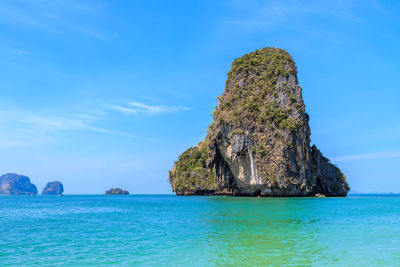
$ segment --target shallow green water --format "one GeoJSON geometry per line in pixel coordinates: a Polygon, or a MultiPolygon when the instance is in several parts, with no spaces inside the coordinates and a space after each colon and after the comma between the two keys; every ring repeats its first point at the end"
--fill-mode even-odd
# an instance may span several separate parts
{"type": "Polygon", "coordinates": [[[126,266],[137,265],[203,266],[228,265],[252,266],[257,265],[316,266],[400,266],[400,195],[351,196],[346,198],[245,198],[223,197],[181,197],[161,195],[144,195],[140,196],[66,196],[62,197],[40,196],[0,196],[0,266],[15,265],[65,265],[78,266],[85,265],[100,266],[109,264],[126,266]]]}

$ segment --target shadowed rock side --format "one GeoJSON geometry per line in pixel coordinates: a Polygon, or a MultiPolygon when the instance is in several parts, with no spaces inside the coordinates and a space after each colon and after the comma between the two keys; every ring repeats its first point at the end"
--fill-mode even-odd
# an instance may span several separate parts
{"type": "Polygon", "coordinates": [[[1,176],[0,177],[0,194],[9,195],[35,195],[38,193],[37,189],[35,185],[31,183],[29,177],[12,173],[8,173],[1,176]]]}
{"type": "Polygon", "coordinates": [[[120,188],[113,188],[108,190],[104,193],[107,195],[129,195],[129,192],[120,188]]]}
{"type": "Polygon", "coordinates": [[[64,189],[62,183],[58,181],[53,181],[55,182],[49,182],[45,187],[42,192],[42,195],[61,195],[64,191],[64,189]]]}
{"type": "Polygon", "coordinates": [[[298,85],[296,65],[290,55],[282,49],[270,48],[263,48],[235,60],[232,64],[223,94],[218,98],[219,103],[213,113],[214,121],[210,126],[205,140],[196,147],[190,148],[181,155],[168,176],[173,190],[178,195],[207,195],[224,194],[254,196],[313,196],[318,193],[328,196],[346,196],[349,189],[345,176],[338,168],[330,163],[315,146],[310,147],[310,136],[309,119],[302,97],[302,88],[298,85]]]}

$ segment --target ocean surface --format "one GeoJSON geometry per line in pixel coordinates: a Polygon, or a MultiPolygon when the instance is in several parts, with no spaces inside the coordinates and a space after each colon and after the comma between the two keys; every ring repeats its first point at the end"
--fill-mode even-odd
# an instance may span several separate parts
{"type": "Polygon", "coordinates": [[[0,266],[30,266],[34,265],[93,266],[113,265],[128,266],[266,266],[400,266],[400,195],[353,195],[346,198],[284,198],[180,197],[169,195],[142,195],[120,196],[86,195],[67,195],[62,197],[56,196],[0,196],[0,266]]]}

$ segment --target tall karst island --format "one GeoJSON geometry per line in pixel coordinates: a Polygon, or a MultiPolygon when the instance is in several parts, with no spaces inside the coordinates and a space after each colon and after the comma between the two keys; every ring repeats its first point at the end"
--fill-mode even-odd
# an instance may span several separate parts
{"type": "Polygon", "coordinates": [[[313,196],[321,194],[328,196],[345,196],[350,189],[342,172],[325,158],[315,145],[310,146],[310,136],[309,117],[305,110],[301,88],[298,83],[296,64],[286,50],[268,47],[245,55],[235,60],[229,72],[224,91],[218,99],[219,103],[213,113],[214,121],[209,127],[207,136],[204,141],[184,152],[169,173],[169,180],[173,190],[178,195],[232,195],[255,196],[313,196]]]}

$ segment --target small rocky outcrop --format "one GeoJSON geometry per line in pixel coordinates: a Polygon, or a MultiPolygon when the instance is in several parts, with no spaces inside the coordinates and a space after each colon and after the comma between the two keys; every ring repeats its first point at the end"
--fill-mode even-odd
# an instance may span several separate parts
{"type": "Polygon", "coordinates": [[[36,186],[30,182],[30,178],[26,176],[20,175],[13,173],[8,173],[1,176],[0,177],[0,194],[7,195],[36,195],[38,192],[36,186]]]}
{"type": "Polygon", "coordinates": [[[55,182],[48,182],[42,192],[42,195],[61,195],[64,191],[63,185],[62,183],[58,181],[53,181],[55,182]]]}
{"type": "Polygon", "coordinates": [[[190,148],[181,155],[168,176],[173,190],[178,195],[212,195],[223,194],[253,196],[314,196],[319,193],[328,196],[345,196],[350,189],[342,172],[325,158],[315,145],[310,147],[310,134],[309,119],[302,96],[302,89],[298,83],[297,68],[291,56],[284,50],[270,47],[261,49],[234,60],[226,82],[225,90],[218,99],[218,105],[213,113],[214,121],[209,127],[206,139],[195,147],[190,148]]]}
{"type": "Polygon", "coordinates": [[[129,192],[120,188],[113,188],[108,190],[104,193],[107,195],[129,195],[129,192]]]}

